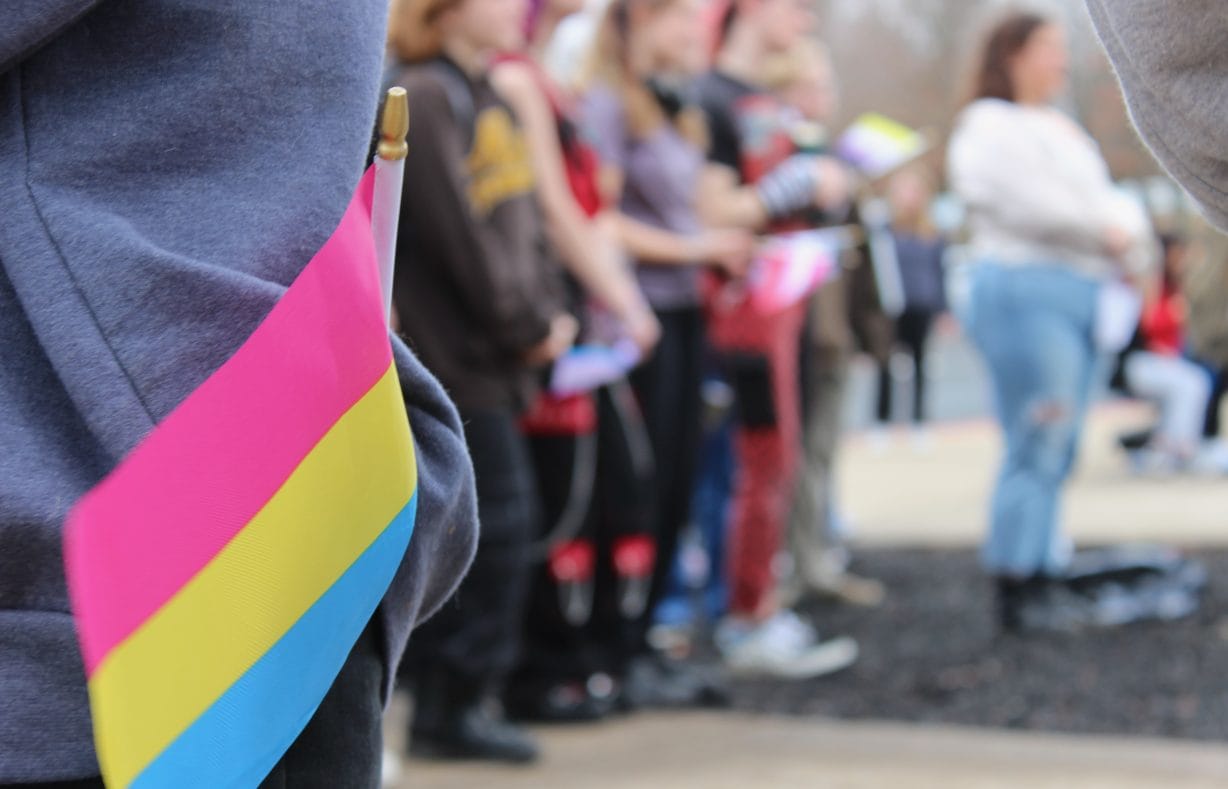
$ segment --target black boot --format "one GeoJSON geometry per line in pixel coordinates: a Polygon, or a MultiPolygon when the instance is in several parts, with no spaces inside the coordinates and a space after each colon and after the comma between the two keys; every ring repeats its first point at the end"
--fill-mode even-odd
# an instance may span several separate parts
{"type": "Polygon", "coordinates": [[[996,599],[999,625],[1003,632],[1015,634],[1025,631],[1025,610],[1042,603],[1049,580],[1040,576],[1022,579],[1002,577],[997,580],[997,594],[996,599]]]}
{"type": "Polygon", "coordinates": [[[413,721],[410,734],[410,754],[417,757],[448,760],[481,760],[523,764],[534,762],[539,756],[539,748],[527,732],[509,723],[484,683],[463,678],[445,671],[426,672],[417,683],[413,721]]]}

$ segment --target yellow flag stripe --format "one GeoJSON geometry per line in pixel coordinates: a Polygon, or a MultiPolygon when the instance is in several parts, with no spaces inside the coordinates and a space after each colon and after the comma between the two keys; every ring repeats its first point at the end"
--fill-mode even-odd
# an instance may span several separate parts
{"type": "Polygon", "coordinates": [[[416,489],[416,463],[396,371],[392,367],[330,430],[247,526],[197,575],[104,660],[89,681],[100,761],[110,779],[126,785],[272,647],[378,536],[407,503],[416,489]]]}

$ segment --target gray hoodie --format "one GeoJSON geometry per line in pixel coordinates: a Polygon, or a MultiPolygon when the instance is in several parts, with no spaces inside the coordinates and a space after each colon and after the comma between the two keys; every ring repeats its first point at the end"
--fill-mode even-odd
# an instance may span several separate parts
{"type": "Polygon", "coordinates": [[[1135,125],[1160,162],[1199,202],[1210,220],[1228,232],[1228,98],[1228,7],[1220,0],[1086,0],[1093,20],[1117,72],[1135,125]]]}
{"type": "MultiPolygon", "coordinates": [[[[377,104],[386,0],[4,0],[0,23],[0,783],[60,780],[96,775],[82,665],[67,604],[61,552],[61,526],[67,510],[244,341],[335,227],[361,174],[377,104]]],[[[396,664],[412,625],[448,597],[471,558],[477,529],[472,474],[455,410],[438,384],[399,342],[394,349],[415,435],[420,467],[418,525],[405,561],[381,608],[387,668],[396,664]]]]}

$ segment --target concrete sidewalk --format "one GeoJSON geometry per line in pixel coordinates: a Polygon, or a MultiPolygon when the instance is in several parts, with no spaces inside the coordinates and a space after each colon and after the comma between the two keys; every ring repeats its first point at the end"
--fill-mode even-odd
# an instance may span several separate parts
{"type": "Polygon", "coordinates": [[[647,715],[604,725],[541,732],[548,756],[540,766],[520,769],[407,763],[399,787],[533,789],[744,789],[751,787],[866,789],[1067,789],[1218,788],[1228,786],[1228,749],[1215,745],[1150,740],[1112,739],[997,732],[924,726],[756,717],[733,714],[647,715]]]}
{"type": "MultiPolygon", "coordinates": [[[[840,459],[840,501],[858,543],[888,547],[917,546],[969,546],[978,544],[985,528],[989,498],[1000,459],[1000,440],[996,426],[987,419],[937,425],[930,430],[929,450],[916,451],[909,430],[895,431],[887,448],[877,447],[865,433],[851,436],[840,459]]],[[[1175,476],[1164,478],[1142,478],[1131,475],[1124,454],[1114,445],[1117,433],[1148,424],[1151,417],[1148,406],[1112,402],[1094,409],[1084,438],[1079,466],[1065,499],[1065,525],[1077,543],[1109,543],[1125,541],[1158,541],[1177,545],[1228,546],[1228,477],[1175,476]]]]}
{"type": "MultiPolygon", "coordinates": [[[[547,758],[541,766],[527,769],[432,765],[411,761],[397,787],[480,787],[552,789],[807,787],[862,789],[1038,789],[1049,787],[1100,789],[1228,787],[1228,749],[1218,744],[973,730],[923,725],[830,721],[706,713],[681,715],[642,715],[604,725],[541,731],[547,758]]],[[[859,544],[870,546],[970,546],[979,543],[999,451],[997,428],[985,419],[935,426],[930,451],[914,452],[907,432],[898,433],[892,449],[877,451],[863,434],[851,436],[841,461],[841,501],[859,544]]],[[[1068,493],[1066,517],[1069,530],[1079,542],[1159,541],[1200,546],[1228,545],[1228,479],[1173,478],[1160,480],[1133,478],[1112,440],[1118,431],[1147,423],[1147,408],[1111,404],[1098,407],[1092,415],[1078,475],[1068,493]]],[[[392,741],[404,724],[389,726],[392,741]]]]}

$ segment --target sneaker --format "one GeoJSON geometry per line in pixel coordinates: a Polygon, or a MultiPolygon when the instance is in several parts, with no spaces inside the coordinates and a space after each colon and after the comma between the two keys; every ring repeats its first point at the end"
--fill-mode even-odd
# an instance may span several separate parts
{"type": "Polygon", "coordinates": [[[731,701],[723,675],[711,667],[688,661],[675,660],[655,651],[632,658],[628,665],[622,691],[618,700],[622,710],[655,709],[721,708],[729,706],[731,701]]]}
{"type": "Polygon", "coordinates": [[[887,593],[885,585],[879,580],[846,571],[835,576],[823,579],[822,582],[812,585],[812,590],[819,596],[842,603],[865,608],[875,608],[881,606],[885,600],[887,593]]]}
{"type": "Polygon", "coordinates": [[[540,753],[538,745],[528,732],[506,720],[502,714],[496,714],[484,705],[473,705],[453,712],[441,725],[429,727],[415,725],[411,735],[409,753],[416,758],[441,761],[486,761],[513,764],[529,764],[538,760],[540,753]]]}
{"type": "Polygon", "coordinates": [[[877,579],[856,574],[850,570],[851,558],[846,547],[838,545],[825,550],[817,563],[809,568],[809,572],[801,573],[795,572],[787,575],[781,585],[781,605],[792,606],[811,596],[824,600],[861,607],[872,608],[880,606],[885,600],[887,592],[885,585],[877,579]]]}
{"type": "Polygon", "coordinates": [[[1208,576],[1205,566],[1196,560],[1185,557],[1177,550],[1161,545],[1139,544],[1127,544],[1103,548],[1079,551],[1073,555],[1064,577],[1066,582],[1077,587],[1088,583],[1109,582],[1131,586],[1143,581],[1159,579],[1169,585],[1188,589],[1193,592],[1200,592],[1206,587],[1208,576]]]}
{"type": "Polygon", "coordinates": [[[554,681],[524,680],[510,684],[503,697],[505,711],[510,721],[546,724],[573,724],[599,721],[609,716],[614,710],[614,689],[612,678],[602,674],[585,679],[558,679],[554,681]],[[595,693],[592,688],[603,686],[604,693],[595,693]]]}
{"type": "Polygon", "coordinates": [[[1127,580],[1123,577],[1106,576],[1094,579],[1068,579],[1036,578],[1023,581],[999,581],[999,600],[1001,624],[1005,631],[1014,633],[1047,632],[1075,633],[1090,629],[1117,627],[1142,621],[1172,621],[1190,616],[1199,609],[1201,593],[1184,579],[1159,573],[1149,573],[1127,580]]]}
{"type": "Polygon", "coordinates": [[[755,624],[727,620],[718,627],[716,637],[717,645],[731,671],[742,674],[771,676],[787,679],[809,679],[837,672],[856,663],[859,650],[856,642],[847,636],[821,641],[813,628],[791,611],[783,611],[764,622],[755,624]]]}

